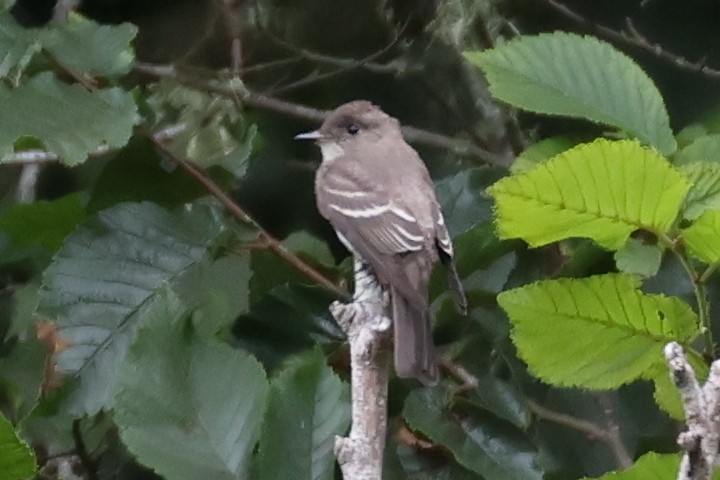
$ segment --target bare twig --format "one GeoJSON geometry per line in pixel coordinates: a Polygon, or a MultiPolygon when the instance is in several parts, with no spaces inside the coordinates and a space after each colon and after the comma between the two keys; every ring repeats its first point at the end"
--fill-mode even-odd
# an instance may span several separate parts
{"type": "Polygon", "coordinates": [[[604,442],[613,453],[617,462],[620,467],[625,467],[632,464],[632,459],[627,464],[629,456],[619,436],[596,424],[587,420],[575,417],[565,413],[555,411],[543,406],[532,400],[528,399],[527,403],[529,408],[538,418],[552,422],[567,427],[585,434],[591,439],[604,442]]]}
{"type": "Polygon", "coordinates": [[[259,231],[260,240],[266,244],[268,249],[272,251],[289,264],[319,285],[333,292],[341,298],[349,298],[348,292],[334,283],[290,251],[272,235],[264,229],[210,178],[188,160],[174,152],[162,141],[154,137],[150,137],[157,148],[178,164],[187,172],[223,205],[223,207],[235,217],[244,223],[251,225],[259,231]]]}
{"type": "Polygon", "coordinates": [[[215,0],[218,5],[225,28],[230,39],[230,59],[231,63],[230,68],[231,74],[236,77],[240,76],[242,68],[243,60],[241,36],[241,6],[237,0],[215,0]]]}
{"type": "Polygon", "coordinates": [[[620,427],[615,415],[614,403],[606,391],[596,395],[605,415],[605,431],[607,434],[608,440],[607,444],[612,450],[615,457],[622,468],[627,469],[633,465],[633,458],[628,452],[620,435],[620,427]]]}
{"type": "Polygon", "coordinates": [[[677,440],[678,444],[685,452],[683,456],[677,478],[679,480],[709,480],[712,476],[714,464],[718,454],[718,447],[720,435],[720,361],[713,362],[706,384],[701,387],[692,367],[685,357],[683,349],[677,342],[671,342],[665,346],[664,353],[670,369],[670,377],[680,392],[685,412],[687,430],[681,433],[677,440]]]}
{"type": "Polygon", "coordinates": [[[627,32],[619,31],[589,20],[567,6],[555,0],[544,0],[546,4],[562,15],[599,36],[644,50],[669,63],[680,69],[696,73],[700,73],[711,78],[720,80],[720,70],[709,67],[703,61],[693,62],[680,55],[663,48],[660,44],[651,42],[636,29],[630,19],[626,19],[627,32]]]}
{"type": "Polygon", "coordinates": [[[463,367],[444,356],[440,358],[439,363],[441,367],[457,380],[461,383],[453,393],[458,394],[466,391],[473,390],[478,387],[479,383],[477,378],[463,367]]]}
{"type": "Polygon", "coordinates": [[[386,315],[388,297],[374,277],[368,273],[362,261],[355,257],[355,290],[351,304],[332,303],[330,311],[347,335],[350,345],[352,406],[352,424],[348,437],[336,437],[334,451],[342,470],[344,480],[376,480],[382,478],[382,463],[387,427],[387,395],[390,358],[388,342],[391,330],[391,321],[386,315]]]}
{"type": "Polygon", "coordinates": [[[53,20],[60,23],[64,23],[67,19],[70,12],[77,9],[81,6],[82,0],[57,0],[57,1],[53,10],[53,20]]]}
{"type": "MultiPolygon", "coordinates": [[[[216,81],[197,78],[183,74],[170,65],[163,65],[140,63],[135,66],[137,72],[160,78],[171,78],[183,84],[193,88],[239,99],[246,105],[257,108],[276,112],[288,116],[321,123],[329,112],[286,101],[216,81]]],[[[510,159],[489,152],[466,140],[458,139],[419,128],[405,126],[401,128],[408,142],[446,150],[458,156],[478,159],[491,164],[506,165],[510,159]]]]}

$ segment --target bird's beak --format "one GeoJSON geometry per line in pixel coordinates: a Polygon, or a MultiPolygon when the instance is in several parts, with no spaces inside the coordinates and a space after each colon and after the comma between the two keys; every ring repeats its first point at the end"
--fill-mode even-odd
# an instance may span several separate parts
{"type": "Polygon", "coordinates": [[[315,130],[308,132],[299,134],[294,137],[295,140],[320,140],[326,137],[325,136],[320,130],[315,130]]]}

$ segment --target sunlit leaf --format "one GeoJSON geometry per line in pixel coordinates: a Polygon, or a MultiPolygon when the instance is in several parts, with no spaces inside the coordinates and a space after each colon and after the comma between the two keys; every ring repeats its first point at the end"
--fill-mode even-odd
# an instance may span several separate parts
{"type": "Polygon", "coordinates": [[[321,350],[315,349],[312,354],[293,359],[271,382],[267,411],[259,447],[259,467],[261,479],[299,478],[315,480],[333,480],[335,459],[333,452],[335,436],[344,434],[350,422],[349,390],[325,363],[321,350]]]}
{"type": "Polygon", "coordinates": [[[550,383],[563,386],[579,386],[598,389],[614,388],[639,378],[663,359],[662,349],[669,341],[688,342],[700,333],[696,315],[689,306],[676,298],[662,295],[648,295],[639,290],[639,281],[634,277],[622,274],[608,274],[580,279],[564,279],[543,281],[501,293],[498,297],[498,302],[508,315],[513,325],[512,338],[521,357],[536,376],[550,383]]]}
{"type": "Polygon", "coordinates": [[[656,86],[635,62],[609,44],[592,37],[560,32],[531,36],[522,36],[487,51],[465,53],[466,58],[485,72],[493,95],[516,107],[539,113],[577,117],[616,127],[669,155],[676,149],[676,143],[669,125],[669,118],[662,98],[656,86]]]}
{"type": "Polygon", "coordinates": [[[704,213],[687,228],[682,231],[682,235],[687,251],[696,258],[704,262],[711,264],[720,262],[720,242],[717,241],[720,236],[720,210],[711,210],[704,213]]]}
{"type": "Polygon", "coordinates": [[[61,161],[69,165],[76,165],[84,161],[90,153],[102,146],[119,149],[128,142],[134,126],[139,119],[132,95],[119,88],[102,89],[91,92],[78,85],[65,85],[48,73],[41,73],[16,90],[0,85],[0,103],[4,107],[0,111],[0,161],[13,151],[15,143],[20,137],[35,137],[47,148],[60,156],[61,161]]]}
{"type": "Polygon", "coordinates": [[[563,152],[579,143],[570,138],[561,136],[544,139],[528,147],[516,158],[511,167],[511,172],[515,174],[524,172],[530,170],[539,164],[563,152]]]}
{"type": "MultiPolygon", "coordinates": [[[[625,470],[612,472],[606,474],[599,477],[592,477],[598,480],[675,480],[678,476],[678,472],[680,464],[680,454],[661,454],[653,452],[649,452],[638,459],[633,466],[625,470]]],[[[591,480],[588,476],[582,480],[591,480]]]]}
{"type": "Polygon", "coordinates": [[[496,202],[496,219],[499,236],[503,238],[521,238],[533,246],[541,246],[556,241],[574,237],[588,237],[608,249],[620,249],[632,232],[641,228],[656,232],[667,232],[677,217],[681,204],[690,186],[688,181],[654,150],[643,147],[636,141],[611,141],[600,139],[592,143],[580,145],[559,155],[528,172],[507,177],[494,184],[489,190],[496,202]]]}
{"type": "Polygon", "coordinates": [[[17,435],[9,421],[0,413],[0,480],[22,480],[33,476],[36,470],[36,464],[34,456],[31,449],[17,435]]]}

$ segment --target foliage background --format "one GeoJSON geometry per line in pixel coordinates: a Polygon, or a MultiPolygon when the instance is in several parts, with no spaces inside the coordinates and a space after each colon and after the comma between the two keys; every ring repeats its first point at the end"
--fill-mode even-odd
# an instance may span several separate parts
{"type": "MultiPolygon", "coordinates": [[[[85,0],[68,18],[51,2],[6,2],[1,20],[0,197],[0,406],[7,422],[0,423],[0,443],[24,450],[15,433],[32,447],[43,476],[97,478],[333,478],[332,437],[348,428],[347,347],[325,307],[348,289],[349,267],[344,250],[315,209],[311,183],[319,155],[314,147],[291,141],[294,134],[316,127],[322,111],[356,98],[367,98],[415,129],[406,132],[433,174],[458,254],[459,269],[471,300],[471,314],[463,318],[454,311],[440,281],[434,282],[435,338],[447,361],[447,380],[434,390],[394,379],[391,385],[391,425],[386,454],[386,478],[437,478],[562,479],[592,477],[629,466],[646,452],[673,453],[678,424],[656,405],[651,381],[637,381],[613,390],[595,391],[551,386],[531,376],[509,337],[510,324],[495,298],[501,291],[550,277],[582,277],[616,270],[612,254],[580,240],[530,250],[521,241],[498,241],[491,219],[493,202],[485,189],[506,174],[514,158],[538,140],[563,135],[567,146],[605,134],[607,127],[585,121],[517,112],[491,97],[483,73],[464,59],[462,52],[487,49],[519,35],[561,30],[605,37],[601,26],[627,31],[626,17],[650,42],[704,65],[720,65],[716,2],[646,1],[373,1],[317,0],[196,1],[85,0]],[[477,378],[478,387],[466,388],[463,371],[477,378]],[[580,20],[557,6],[571,7],[580,20]]],[[[691,136],[717,128],[718,77],[677,63],[621,40],[612,44],[635,60],[654,81],[666,103],[673,131],[691,136]]],[[[668,257],[643,287],[648,293],[665,292],[693,303],[693,287],[676,259],[668,257]]],[[[713,311],[717,281],[707,283],[713,311]]],[[[34,469],[21,466],[13,478],[22,478],[34,469]]]]}

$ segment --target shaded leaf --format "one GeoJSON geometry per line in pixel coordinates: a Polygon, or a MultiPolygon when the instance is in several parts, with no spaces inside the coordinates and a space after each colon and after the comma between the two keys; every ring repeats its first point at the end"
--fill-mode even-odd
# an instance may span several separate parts
{"type": "Polygon", "coordinates": [[[673,160],[676,165],[684,165],[696,162],[704,162],[720,164],[720,134],[708,134],[703,130],[705,134],[693,139],[691,143],[673,155],[673,160]]]}
{"type": "Polygon", "coordinates": [[[711,264],[720,262],[720,244],[717,240],[720,236],[720,210],[707,211],[694,221],[692,225],[682,231],[682,236],[687,251],[694,257],[706,263],[711,264]]]}
{"type": "Polygon", "coordinates": [[[520,479],[542,479],[543,473],[537,462],[537,453],[524,441],[519,438],[514,438],[488,424],[471,417],[459,419],[447,414],[445,400],[437,390],[425,389],[415,389],[406,399],[403,415],[410,427],[420,431],[436,443],[443,445],[450,450],[457,461],[466,468],[485,477],[511,480],[520,479]]]}
{"type": "Polygon", "coordinates": [[[137,27],[129,23],[124,23],[117,25],[101,25],[96,22],[72,11],[65,22],[52,24],[41,32],[42,46],[49,51],[57,61],[77,74],[93,76],[116,77],[128,73],[132,67],[135,57],[131,43],[137,33],[137,27]]]}
{"type": "Polygon", "coordinates": [[[662,97],[652,81],[635,62],[609,44],[592,37],[560,32],[531,36],[522,36],[489,50],[481,52],[465,52],[465,58],[485,72],[493,95],[516,107],[539,113],[577,117],[619,128],[665,154],[675,151],[676,143],[669,125],[669,119],[662,97]]]}
{"type": "Polygon", "coordinates": [[[0,63],[0,77],[9,79],[15,84],[17,84],[20,76],[34,55],[41,47],[40,42],[36,35],[19,25],[13,16],[5,10],[0,13],[0,57],[2,60],[0,63]]]}
{"type": "MultiPolygon", "coordinates": [[[[599,480],[673,480],[677,479],[681,456],[678,454],[661,454],[653,452],[649,452],[639,458],[633,466],[623,471],[611,472],[599,477],[593,477],[599,480]]],[[[587,476],[584,480],[589,480],[587,476]]]]}
{"type": "Polygon", "coordinates": [[[289,250],[304,257],[328,267],[334,267],[336,263],[327,243],[323,240],[305,230],[301,230],[293,233],[284,239],[282,242],[289,250]]]}
{"type": "Polygon", "coordinates": [[[676,219],[683,199],[690,186],[688,181],[669,165],[667,161],[653,150],[643,147],[635,141],[610,141],[599,139],[592,143],[578,146],[561,154],[526,173],[507,177],[494,184],[489,190],[496,202],[496,222],[500,238],[521,238],[534,247],[573,237],[589,237],[608,249],[620,249],[633,231],[642,228],[655,232],[667,232],[676,219]]]}
{"type": "Polygon", "coordinates": [[[539,164],[575,146],[578,142],[568,137],[558,136],[541,140],[525,149],[515,160],[511,166],[511,172],[514,174],[525,172],[535,167],[539,164]]]}
{"type": "Polygon", "coordinates": [[[17,435],[9,421],[0,413],[0,453],[0,480],[22,480],[32,476],[36,470],[36,462],[31,449],[17,435]]]}
{"type": "Polygon", "coordinates": [[[58,357],[57,366],[60,371],[74,375],[79,381],[71,405],[77,411],[90,414],[112,405],[111,393],[117,372],[137,329],[153,306],[153,298],[164,286],[200,260],[222,237],[227,228],[214,209],[204,204],[196,204],[179,212],[170,213],[151,203],[127,203],[102,212],[93,220],[82,226],[69,237],[44,273],[39,312],[57,321],[61,337],[69,344],[58,357]]]}
{"type": "Polygon", "coordinates": [[[703,212],[707,210],[720,208],[720,158],[717,163],[711,163],[706,161],[689,163],[681,166],[677,168],[691,183],[691,187],[687,194],[683,207],[683,216],[687,219],[693,220],[699,217],[703,212]]]}
{"type": "Polygon", "coordinates": [[[21,137],[35,137],[49,150],[58,154],[62,162],[68,165],[76,165],[84,161],[89,153],[101,147],[120,148],[128,142],[134,126],[139,120],[132,95],[118,88],[101,89],[91,92],[78,85],[65,85],[48,73],[42,73],[31,79],[27,84],[15,89],[0,85],[0,102],[3,106],[0,116],[0,159],[12,153],[16,141],[21,137]]]}
{"type": "Polygon", "coordinates": [[[501,293],[498,297],[498,302],[508,315],[513,325],[512,338],[522,359],[526,361],[531,372],[549,383],[564,386],[578,386],[597,389],[614,388],[639,378],[659,362],[663,361],[662,348],[670,341],[687,342],[699,334],[696,315],[689,306],[676,298],[662,295],[647,295],[640,291],[638,279],[624,274],[608,274],[579,279],[564,279],[543,281],[501,293]]]}
{"type": "Polygon", "coordinates": [[[662,259],[663,249],[658,245],[651,245],[645,244],[642,240],[634,238],[629,238],[625,245],[620,249],[615,252],[614,256],[618,270],[630,274],[637,274],[646,277],[654,276],[659,270],[662,259]]]}
{"type": "Polygon", "coordinates": [[[333,450],[335,436],[344,434],[350,423],[349,390],[325,363],[323,352],[316,348],[313,352],[293,359],[271,382],[266,415],[259,447],[259,467],[261,479],[299,478],[317,480],[330,480],[334,479],[335,461],[333,450]]]}
{"type": "Polygon", "coordinates": [[[11,406],[5,412],[12,418],[15,423],[25,418],[37,404],[40,398],[42,385],[45,380],[45,370],[47,362],[48,352],[47,345],[41,342],[33,336],[17,343],[9,354],[0,357],[0,383],[2,387],[4,405],[11,406]]]}
{"type": "Polygon", "coordinates": [[[175,296],[171,294],[158,299],[159,307],[148,319],[130,350],[118,376],[118,391],[115,406],[115,417],[124,443],[140,462],[167,478],[178,480],[204,478],[235,480],[247,472],[250,455],[257,439],[267,390],[265,374],[259,363],[249,354],[236,350],[210,337],[185,334],[185,308],[175,296]]]}
{"type": "Polygon", "coordinates": [[[485,189],[503,176],[506,172],[498,167],[478,167],[461,171],[455,175],[436,182],[436,188],[438,199],[441,204],[446,223],[450,232],[453,237],[465,232],[477,224],[492,219],[492,201],[486,193],[485,189]]]}

